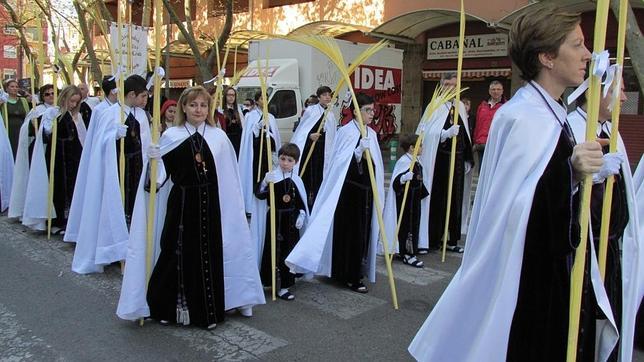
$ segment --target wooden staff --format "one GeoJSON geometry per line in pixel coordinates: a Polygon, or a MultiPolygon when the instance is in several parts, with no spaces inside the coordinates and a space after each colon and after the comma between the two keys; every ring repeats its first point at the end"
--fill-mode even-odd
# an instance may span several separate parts
{"type": "MultiPolygon", "coordinates": [[[[48,190],[47,208],[48,212],[47,223],[47,240],[51,239],[52,215],[53,202],[55,161],[57,140],[57,125],[58,123],[56,118],[53,119],[52,126],[50,157],[50,166],[48,190]]],[[[53,80],[54,104],[57,104],[58,100],[58,92],[57,88],[58,78],[58,74],[54,66],[53,80]]],[[[54,44],[55,51],[54,54],[54,65],[58,59],[58,50],[57,52],[58,43],[54,44]]]]}
{"type": "MultiPolygon", "coordinates": [[[[582,197],[580,207],[580,243],[576,250],[573,268],[571,275],[570,302],[567,356],[567,362],[575,362],[578,345],[579,324],[587,245],[590,210],[590,201],[592,186],[592,174],[584,175],[581,187],[582,197]]],[[[588,115],[586,127],[586,141],[595,141],[600,99],[600,77],[596,76],[593,71],[597,60],[593,59],[591,63],[590,81],[588,101],[588,115]]],[[[605,42],[609,4],[608,0],[598,0],[596,11],[593,51],[598,54],[604,50],[605,42]]]]}
{"type": "MultiPolygon", "coordinates": [[[[152,270],[154,250],[156,198],[157,190],[157,174],[158,164],[156,159],[150,159],[150,193],[148,205],[147,222],[147,231],[146,236],[147,240],[146,251],[146,281],[145,286],[147,294],[147,289],[152,270]]],[[[153,102],[153,109],[154,107],[151,135],[153,144],[157,144],[159,137],[160,113],[160,105],[161,79],[156,71],[160,65],[161,51],[161,46],[155,46],[155,70],[153,75],[154,79],[153,102]]],[[[155,44],[160,44],[161,38],[162,16],[162,4],[161,0],[154,0],[155,14],[154,22],[155,36],[155,44]]],[[[139,324],[143,325],[143,319],[141,319],[139,324]]]]}
{"type": "MultiPolygon", "coordinates": [[[[269,210],[270,214],[271,260],[271,278],[272,300],[276,301],[276,269],[277,265],[276,258],[276,230],[275,199],[274,184],[269,181],[269,210]]],[[[263,74],[259,59],[258,62],[258,76],[260,81],[262,100],[262,107],[264,126],[267,130],[270,130],[270,126],[268,108],[268,103],[266,79],[268,72],[268,59],[266,59],[266,65],[265,74],[263,74]]],[[[272,158],[272,150],[270,138],[266,142],[266,152],[268,168],[268,172],[273,171],[272,158]]],[[[261,172],[261,156],[259,157],[260,163],[258,168],[261,172]]],[[[263,138],[263,133],[260,133],[260,137],[263,138]]]]}
{"type": "MultiPolygon", "coordinates": [[[[462,67],[465,31],[465,17],[464,4],[463,0],[460,0],[460,19],[459,42],[457,66],[457,76],[456,95],[453,107],[452,125],[457,125],[458,123],[460,104],[460,91],[461,85],[462,67]]],[[[445,262],[445,257],[447,245],[447,240],[449,232],[449,225],[451,210],[451,205],[455,167],[455,159],[456,153],[457,137],[452,137],[451,142],[451,153],[449,174],[448,183],[446,214],[444,228],[442,254],[441,262],[445,262]]]]}
{"type": "MultiPolygon", "coordinates": [[[[627,14],[628,0],[620,0],[620,8],[618,18],[617,53],[617,68],[614,80],[614,88],[613,92],[617,92],[617,97],[613,99],[613,106],[611,118],[611,131],[609,152],[613,153],[617,151],[618,131],[621,103],[618,98],[621,93],[622,69],[624,62],[625,37],[627,21],[627,14]]],[[[599,269],[602,280],[605,280],[609,227],[610,225],[613,191],[614,185],[614,175],[609,175],[606,181],[606,186],[603,199],[602,212],[598,258],[599,269]]]]}

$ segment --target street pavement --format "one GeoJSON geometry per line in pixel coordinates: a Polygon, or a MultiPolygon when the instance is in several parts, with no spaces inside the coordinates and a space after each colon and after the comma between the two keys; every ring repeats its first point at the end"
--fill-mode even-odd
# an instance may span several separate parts
{"type": "MultiPolygon", "coordinates": [[[[253,318],[246,318],[236,313],[228,314],[225,321],[211,331],[189,326],[162,326],[154,321],[148,321],[141,327],[138,323],[120,320],[115,314],[121,283],[119,266],[109,266],[103,274],[79,275],[70,271],[74,244],[64,243],[59,236],[48,241],[45,235],[27,230],[16,222],[0,216],[0,361],[105,361],[228,361],[251,360],[276,361],[411,361],[407,346],[460,265],[462,254],[448,253],[445,263],[441,263],[438,252],[419,257],[425,262],[425,269],[416,269],[395,260],[393,266],[400,310],[393,310],[384,260],[378,259],[377,284],[368,284],[370,291],[366,294],[355,293],[324,278],[296,282],[294,301],[270,301],[270,292],[266,290],[267,304],[255,307],[253,318]]],[[[644,361],[641,352],[636,351],[635,360],[644,361]]]]}

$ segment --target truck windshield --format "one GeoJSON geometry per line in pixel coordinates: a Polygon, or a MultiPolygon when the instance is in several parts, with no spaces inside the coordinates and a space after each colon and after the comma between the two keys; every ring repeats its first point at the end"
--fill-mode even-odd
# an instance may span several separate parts
{"type": "MultiPolygon", "coordinates": [[[[261,91],[261,87],[238,87],[237,90],[237,97],[238,103],[242,103],[245,99],[253,99],[254,101],[254,97],[257,92],[261,91]]],[[[268,87],[267,90],[267,97],[269,98],[272,93],[273,89],[272,87],[268,87]]]]}

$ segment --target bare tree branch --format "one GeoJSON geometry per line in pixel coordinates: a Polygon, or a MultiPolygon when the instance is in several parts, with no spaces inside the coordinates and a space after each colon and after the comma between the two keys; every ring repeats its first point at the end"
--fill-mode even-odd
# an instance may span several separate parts
{"type": "Polygon", "coordinates": [[[73,5],[77,12],[78,16],[79,24],[83,38],[85,39],[85,46],[90,62],[90,67],[92,74],[93,79],[100,80],[102,79],[102,74],[96,53],[94,49],[93,43],[93,39],[89,30],[89,27],[85,17],[86,12],[81,6],[77,0],[73,0],[73,5]]]}
{"type": "MultiPolygon", "coordinates": [[[[644,45],[643,36],[632,8],[629,2],[627,12],[626,44],[626,47],[630,56],[631,64],[632,65],[638,80],[639,85],[639,89],[644,89],[644,45]]],[[[611,0],[610,6],[617,19],[619,15],[619,1],[615,0],[611,0]]]]}

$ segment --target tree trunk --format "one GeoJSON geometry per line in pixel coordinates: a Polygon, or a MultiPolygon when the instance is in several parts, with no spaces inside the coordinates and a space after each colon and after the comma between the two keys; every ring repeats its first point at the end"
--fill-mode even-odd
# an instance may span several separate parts
{"type": "Polygon", "coordinates": [[[93,40],[85,17],[85,11],[81,7],[77,0],[73,0],[73,4],[78,16],[79,24],[83,38],[85,39],[85,47],[90,61],[90,65],[92,76],[95,80],[102,81],[102,74],[93,44],[93,40]]]}
{"type": "MultiPolygon", "coordinates": [[[[642,33],[639,27],[631,5],[628,5],[627,14],[626,41],[625,43],[630,59],[632,65],[638,80],[640,90],[644,89],[644,43],[642,33]]],[[[611,0],[610,6],[617,19],[619,15],[619,0],[611,0]]]]}

